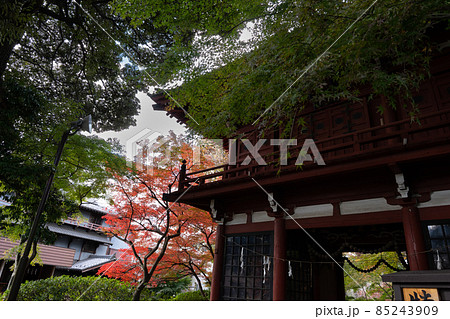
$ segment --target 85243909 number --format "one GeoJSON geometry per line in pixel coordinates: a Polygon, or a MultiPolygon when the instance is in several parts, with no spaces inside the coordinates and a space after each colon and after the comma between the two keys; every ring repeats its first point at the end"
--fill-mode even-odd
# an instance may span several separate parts
{"type": "Polygon", "coordinates": [[[376,306],[376,315],[402,315],[406,316],[415,315],[429,315],[434,316],[438,314],[438,306],[419,306],[421,305],[413,306],[410,305],[406,306],[398,306],[391,305],[387,306],[376,306]]]}

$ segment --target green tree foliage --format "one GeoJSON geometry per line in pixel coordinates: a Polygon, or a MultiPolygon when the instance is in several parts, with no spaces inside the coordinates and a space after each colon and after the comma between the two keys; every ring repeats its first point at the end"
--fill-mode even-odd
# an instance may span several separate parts
{"type": "MultiPolygon", "coordinates": [[[[59,276],[42,280],[30,281],[25,282],[21,287],[19,293],[18,300],[23,301],[113,301],[127,301],[131,300],[133,291],[132,285],[114,279],[94,277],[96,276],[86,277],[59,276]]],[[[146,300],[150,299],[151,293],[147,291],[143,294],[146,300]]]]}
{"type": "MultiPolygon", "coordinates": [[[[70,126],[65,117],[68,111],[63,107],[57,107],[49,102],[36,90],[13,81],[6,81],[4,97],[8,104],[15,106],[10,112],[4,113],[0,120],[0,132],[5,133],[0,150],[0,195],[7,196],[12,205],[0,208],[0,233],[14,239],[26,238],[31,218],[35,213],[48,177],[53,168],[53,162],[59,140],[63,132],[70,126]],[[15,128],[10,131],[9,127],[15,128]]],[[[120,151],[118,146],[95,137],[86,137],[78,134],[70,137],[66,144],[54,183],[53,190],[47,203],[45,213],[41,221],[42,226],[49,222],[58,222],[65,212],[77,210],[77,206],[87,199],[105,194],[107,180],[111,175],[111,170],[119,170],[125,166],[125,162],[116,154],[120,151]]],[[[48,235],[41,226],[42,233],[41,240],[48,235]]]]}
{"type": "Polygon", "coordinates": [[[347,299],[352,300],[393,300],[394,296],[392,285],[389,283],[383,282],[381,276],[396,271],[386,266],[384,263],[379,263],[381,258],[386,261],[389,265],[398,269],[404,269],[396,252],[384,252],[373,254],[351,253],[346,254],[347,257],[353,265],[362,270],[366,270],[363,272],[357,270],[350,266],[348,262],[345,262],[344,269],[346,272],[344,279],[347,299]],[[380,265],[376,269],[372,269],[378,264],[380,265]]]}
{"type": "MultiPolygon", "coordinates": [[[[186,277],[179,279],[167,280],[163,280],[159,282],[155,287],[149,288],[145,289],[150,292],[152,300],[170,300],[181,294],[188,289],[191,283],[191,278],[186,277]]],[[[144,293],[144,298],[146,297],[144,293]]]]}
{"type": "MultiPolygon", "coordinates": [[[[397,0],[378,1],[371,7],[374,1],[368,0],[344,1],[333,0],[321,1],[310,0],[304,1],[183,1],[183,5],[176,8],[177,1],[133,1],[114,0],[114,6],[120,14],[133,18],[139,23],[153,18],[159,24],[194,34],[190,46],[176,45],[171,48],[178,59],[165,66],[168,79],[185,81],[181,87],[172,94],[180,105],[186,105],[190,114],[199,125],[191,120],[191,127],[209,137],[225,136],[234,132],[237,127],[251,123],[276,101],[272,108],[258,123],[263,126],[282,122],[288,132],[294,112],[309,102],[317,107],[341,99],[357,100],[359,87],[366,85],[372,86],[374,94],[382,94],[391,99],[391,107],[395,107],[393,96],[398,95],[411,98],[411,91],[427,75],[430,57],[439,50],[429,37],[430,31],[440,23],[441,31],[447,26],[450,9],[448,1],[436,0],[401,1],[397,0]],[[254,35],[248,42],[239,41],[239,36],[246,26],[254,35]],[[140,10],[142,3],[147,4],[147,10],[140,10]]],[[[410,105],[411,117],[415,115],[416,109],[410,105]]]]}
{"type": "MultiPolygon", "coordinates": [[[[64,275],[45,279],[25,282],[20,289],[18,299],[20,301],[131,301],[133,295],[134,287],[132,284],[114,279],[93,276],[85,277],[76,277],[64,275]]],[[[202,297],[200,291],[186,292],[182,292],[187,290],[190,284],[190,278],[183,278],[183,279],[164,282],[153,288],[144,289],[142,293],[141,300],[148,301],[167,300],[174,300],[178,301],[183,300],[189,301],[200,300],[208,300],[208,297],[202,297]]]]}
{"type": "MultiPolygon", "coordinates": [[[[2,210],[0,229],[4,230],[9,224],[31,219],[52,166],[57,143],[72,121],[91,114],[95,131],[120,130],[134,124],[134,117],[138,112],[139,106],[136,94],[139,89],[145,91],[147,87],[141,73],[137,67],[122,63],[124,57],[122,47],[132,54],[134,60],[147,65],[156,64],[164,58],[165,47],[170,47],[171,37],[165,30],[155,28],[149,21],[133,29],[128,21],[112,14],[108,1],[84,0],[77,1],[63,0],[4,0],[0,5],[0,192],[12,195],[13,206],[2,210]]],[[[118,162],[114,155],[118,149],[98,139],[72,135],[68,142],[55,184],[57,191],[52,193],[43,222],[57,218],[76,198],[79,202],[86,197],[93,197],[104,188],[107,172],[104,165],[118,162]]],[[[16,234],[25,234],[22,228],[16,234]]]]}
{"type": "Polygon", "coordinates": [[[201,291],[191,291],[178,294],[178,295],[171,299],[173,301],[209,301],[209,289],[204,296],[201,291]]]}
{"type": "MultiPolygon", "coordinates": [[[[123,48],[127,50],[134,60],[144,65],[151,66],[161,62],[164,58],[167,48],[171,46],[172,38],[163,28],[157,29],[149,20],[136,27],[131,27],[128,21],[112,14],[108,1],[86,0],[73,1],[67,0],[44,1],[40,0],[5,0],[0,5],[0,12],[2,19],[0,26],[0,83],[7,78],[26,82],[27,86],[37,88],[50,103],[71,109],[78,105],[78,118],[91,113],[96,131],[109,130],[121,130],[135,123],[133,116],[138,113],[139,106],[136,94],[138,90],[146,91],[147,87],[138,68],[129,64],[122,64],[124,56],[123,48]]],[[[10,112],[13,106],[2,101],[2,112],[10,112]]],[[[73,114],[68,113],[67,119],[73,119],[73,114]]]]}
{"type": "MultiPolygon", "coordinates": [[[[150,20],[133,28],[128,21],[112,14],[108,1],[86,0],[73,1],[69,0],[4,0],[0,4],[0,196],[7,196],[12,205],[0,210],[0,233],[23,243],[27,237],[29,222],[36,211],[44,186],[53,167],[53,161],[59,140],[72,121],[91,114],[95,131],[120,130],[134,124],[134,117],[138,112],[139,106],[136,94],[138,90],[146,91],[147,85],[140,69],[125,63],[122,47],[129,52],[134,60],[146,65],[157,64],[163,60],[167,48],[171,46],[172,36],[163,29],[154,27],[150,20]]],[[[41,223],[57,221],[68,211],[73,211],[86,198],[104,194],[106,182],[112,169],[125,164],[117,155],[118,147],[94,137],[71,136],[67,143],[41,223]]],[[[40,227],[38,239],[52,241],[44,227],[40,227]]]]}

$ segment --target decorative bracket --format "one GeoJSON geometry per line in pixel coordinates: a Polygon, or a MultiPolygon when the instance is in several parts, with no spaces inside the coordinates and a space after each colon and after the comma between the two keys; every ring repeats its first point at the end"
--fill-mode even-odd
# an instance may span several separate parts
{"type": "Polygon", "coordinates": [[[403,173],[396,173],[395,176],[396,182],[398,186],[397,190],[399,193],[401,198],[408,198],[409,189],[410,188],[406,186],[405,179],[403,173]]]}
{"type": "Polygon", "coordinates": [[[270,208],[271,209],[267,211],[267,215],[271,217],[279,218],[284,216],[285,214],[285,212],[289,214],[288,212],[293,210],[286,208],[282,207],[279,203],[277,205],[277,201],[275,201],[273,193],[268,193],[268,200],[270,208]],[[278,206],[280,206],[280,210],[279,208],[278,206]]]}
{"type": "Polygon", "coordinates": [[[217,211],[214,206],[215,200],[213,199],[211,199],[210,204],[211,214],[214,220],[215,219],[217,218],[217,211]]]}
{"type": "Polygon", "coordinates": [[[210,212],[212,217],[215,221],[219,221],[223,219],[224,218],[223,211],[224,210],[221,210],[218,204],[219,203],[216,203],[214,199],[211,199],[210,202],[210,212]]]}
{"type": "Polygon", "coordinates": [[[277,205],[276,201],[274,200],[273,193],[268,193],[268,199],[270,207],[273,213],[276,213],[278,208],[277,205]]]}

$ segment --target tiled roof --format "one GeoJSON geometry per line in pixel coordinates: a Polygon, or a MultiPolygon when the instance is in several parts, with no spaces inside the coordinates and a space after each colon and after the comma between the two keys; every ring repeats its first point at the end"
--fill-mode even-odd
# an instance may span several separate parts
{"type": "Polygon", "coordinates": [[[111,208],[101,206],[95,203],[82,203],[84,204],[80,205],[80,210],[92,211],[97,213],[106,214],[113,212],[111,208]]]}
{"type": "MultiPolygon", "coordinates": [[[[38,244],[39,255],[44,265],[50,265],[64,267],[70,267],[73,263],[75,253],[75,249],[64,248],[53,246],[38,244]]],[[[6,252],[17,245],[18,245],[18,242],[12,242],[6,238],[0,236],[0,258],[5,258],[6,252]]]]}
{"type": "Polygon", "coordinates": [[[72,270],[80,270],[83,272],[98,268],[104,264],[108,263],[115,260],[115,259],[114,255],[90,255],[88,258],[74,263],[69,269],[72,270]]]}
{"type": "Polygon", "coordinates": [[[58,225],[50,222],[47,226],[49,230],[55,233],[80,238],[86,239],[98,242],[111,244],[111,240],[105,235],[99,234],[95,232],[91,231],[87,231],[82,228],[73,228],[73,226],[65,225],[58,225]]]}

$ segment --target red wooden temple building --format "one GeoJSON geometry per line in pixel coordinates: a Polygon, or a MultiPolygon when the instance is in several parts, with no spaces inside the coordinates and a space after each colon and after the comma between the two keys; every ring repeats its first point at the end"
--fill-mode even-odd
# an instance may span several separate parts
{"type": "MultiPolygon", "coordinates": [[[[420,109],[419,122],[413,121],[403,108],[392,109],[383,95],[370,98],[370,88],[360,90],[360,102],[343,101],[318,108],[306,107],[300,115],[309,122],[307,129],[296,127],[297,146],[289,147],[291,156],[283,166],[277,165],[281,146],[269,144],[269,139],[279,137],[279,132],[275,130],[266,135],[267,142],[258,150],[267,165],[259,165],[254,158],[246,165],[241,164],[249,154],[248,148],[241,141],[246,138],[255,146],[259,134],[253,126],[243,127],[236,133],[243,137],[237,142],[236,162],[198,172],[187,171],[180,180],[178,190],[165,195],[167,200],[174,201],[185,192],[179,201],[209,211],[218,224],[211,292],[211,300],[344,300],[343,252],[378,252],[387,251],[406,252],[407,260],[403,260],[404,268],[410,271],[433,271],[440,267],[450,269],[450,51],[447,47],[431,63],[431,77],[423,82],[413,97],[420,109]],[[299,168],[295,163],[305,138],[313,140],[326,165],[320,165],[314,155],[299,168]],[[386,111],[381,115],[376,111],[380,104],[386,111]]],[[[167,99],[162,95],[153,95],[155,109],[165,110],[167,99]]],[[[171,109],[167,114],[185,122],[184,111],[171,109]]]]}

